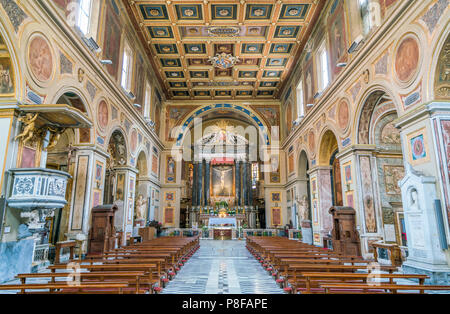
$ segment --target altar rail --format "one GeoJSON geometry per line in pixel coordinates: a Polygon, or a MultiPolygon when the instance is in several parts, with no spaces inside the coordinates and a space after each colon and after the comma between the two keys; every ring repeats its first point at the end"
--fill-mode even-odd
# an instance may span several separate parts
{"type": "MultiPolygon", "coordinates": [[[[184,228],[171,228],[163,231],[160,236],[188,237],[192,237],[200,234],[202,239],[213,239],[213,229],[208,229],[204,230],[200,229],[184,228]]],[[[256,236],[279,237],[287,237],[285,230],[281,229],[241,229],[239,233],[237,234],[237,238],[245,239],[248,236],[256,236]]],[[[289,238],[293,240],[301,240],[301,234],[300,230],[293,230],[289,230],[289,238]]]]}

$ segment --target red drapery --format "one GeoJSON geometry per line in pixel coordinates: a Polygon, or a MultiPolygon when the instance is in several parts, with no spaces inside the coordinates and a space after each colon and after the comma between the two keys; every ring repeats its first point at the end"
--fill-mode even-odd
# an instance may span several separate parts
{"type": "Polygon", "coordinates": [[[234,165],[234,159],[232,158],[228,158],[224,157],[222,158],[216,158],[212,159],[211,164],[212,165],[234,165]]]}

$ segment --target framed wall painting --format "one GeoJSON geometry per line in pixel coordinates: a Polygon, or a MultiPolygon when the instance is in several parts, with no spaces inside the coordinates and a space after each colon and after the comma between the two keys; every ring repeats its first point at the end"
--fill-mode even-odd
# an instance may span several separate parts
{"type": "Polygon", "coordinates": [[[100,189],[102,185],[103,181],[103,163],[99,161],[96,161],[95,172],[95,176],[96,188],[100,189]]]}
{"type": "Polygon", "coordinates": [[[164,220],[163,220],[165,225],[173,225],[174,223],[174,210],[176,210],[172,207],[168,207],[164,208],[164,220]]]}
{"type": "Polygon", "coordinates": [[[352,171],[351,162],[350,162],[343,164],[344,173],[345,183],[348,184],[352,184],[353,180],[352,175],[352,171]]]}
{"type": "Polygon", "coordinates": [[[281,202],[281,192],[272,192],[271,195],[271,201],[274,202],[281,202]]]}
{"type": "Polygon", "coordinates": [[[351,191],[346,193],[346,203],[348,207],[355,208],[354,199],[354,195],[353,191],[351,191]]]}
{"type": "Polygon", "coordinates": [[[176,163],[175,158],[171,156],[167,156],[166,163],[166,183],[176,183],[176,163]]]}
{"type": "Polygon", "coordinates": [[[407,135],[408,155],[410,164],[415,165],[422,164],[430,161],[430,157],[428,147],[428,139],[426,131],[426,127],[407,135]]]}
{"type": "Polygon", "coordinates": [[[272,207],[271,210],[271,218],[272,226],[275,227],[281,226],[282,224],[281,207],[272,207]]]}
{"type": "Polygon", "coordinates": [[[175,192],[166,192],[165,195],[165,201],[170,202],[171,202],[175,201],[175,192]]]}

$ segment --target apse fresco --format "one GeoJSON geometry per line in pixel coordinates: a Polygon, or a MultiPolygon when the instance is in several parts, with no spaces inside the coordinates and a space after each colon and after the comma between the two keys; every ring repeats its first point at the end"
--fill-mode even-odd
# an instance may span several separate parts
{"type": "Polygon", "coordinates": [[[218,197],[226,197],[233,196],[234,193],[233,188],[233,166],[216,166],[212,168],[212,186],[213,196],[218,197]]]}

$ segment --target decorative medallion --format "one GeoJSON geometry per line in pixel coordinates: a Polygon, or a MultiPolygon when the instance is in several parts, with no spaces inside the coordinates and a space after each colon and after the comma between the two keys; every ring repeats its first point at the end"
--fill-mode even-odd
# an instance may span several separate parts
{"type": "Polygon", "coordinates": [[[33,74],[38,80],[43,82],[47,81],[51,78],[53,70],[53,58],[52,54],[51,49],[47,41],[41,36],[35,36],[31,41],[29,45],[29,53],[28,55],[30,68],[33,74]]]}
{"type": "Polygon", "coordinates": [[[407,82],[412,79],[417,70],[419,64],[420,50],[419,45],[414,37],[409,36],[402,41],[397,50],[395,61],[395,71],[397,76],[399,80],[403,82],[407,82]]]}
{"type": "Polygon", "coordinates": [[[241,29],[238,27],[234,27],[216,26],[212,26],[214,27],[209,27],[208,26],[207,31],[210,36],[217,37],[234,37],[239,36],[241,29]]]}
{"type": "Polygon", "coordinates": [[[214,57],[211,57],[209,60],[215,68],[226,69],[233,67],[236,63],[240,61],[238,58],[224,52],[225,53],[218,54],[214,57]]]}
{"type": "Polygon", "coordinates": [[[107,103],[103,100],[99,103],[98,108],[97,116],[98,124],[100,127],[100,129],[105,130],[108,125],[109,119],[109,111],[107,103]]]}

